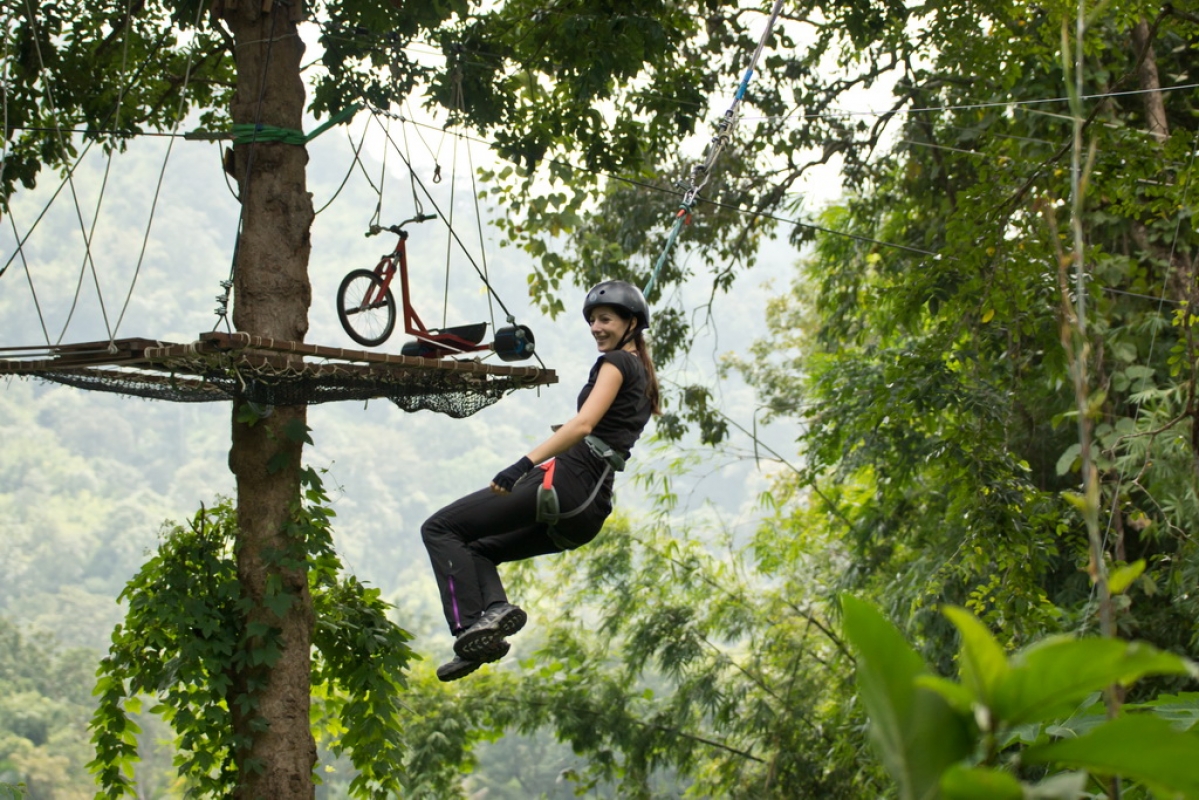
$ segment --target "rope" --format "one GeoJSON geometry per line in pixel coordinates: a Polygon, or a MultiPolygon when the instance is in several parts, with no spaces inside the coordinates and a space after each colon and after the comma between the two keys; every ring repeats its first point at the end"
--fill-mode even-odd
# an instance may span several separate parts
{"type": "MultiPolygon", "coordinates": [[[[8,104],[8,93],[10,70],[12,63],[10,56],[10,16],[1,23],[3,30],[3,56],[0,68],[0,86],[6,87],[4,91],[0,92],[0,121],[5,132],[9,131],[8,104]]],[[[7,163],[8,149],[8,135],[7,132],[0,144],[0,187],[2,187],[5,168],[7,163]]],[[[7,206],[7,197],[0,198],[0,207],[7,206]]],[[[2,277],[7,268],[7,264],[0,271],[0,277],[2,277]]]]}
{"type": "MultiPolygon", "coordinates": [[[[19,254],[34,303],[38,318],[47,346],[51,346],[51,339],[33,280],[22,246],[18,245],[13,257],[19,254]]],[[[8,216],[15,237],[19,236],[18,231],[10,209],[8,216]]]]}
{"type": "MultiPolygon", "coordinates": [[[[115,338],[130,303],[145,257],[158,202],[165,177],[166,170],[176,138],[170,137],[157,180],[141,248],[125,300],[110,338],[110,349],[115,348],[115,338]]],[[[192,73],[195,52],[194,47],[189,53],[183,79],[180,88],[179,100],[172,132],[176,132],[183,119],[188,87],[192,73]]],[[[199,28],[203,9],[201,3],[193,26],[199,28]]],[[[126,45],[129,39],[126,35],[126,45]]]]}
{"type": "MultiPolygon", "coordinates": [[[[506,315],[511,315],[509,311],[474,259],[471,255],[454,229],[449,227],[450,234],[465,254],[489,292],[491,292],[506,315]]],[[[400,151],[395,141],[388,131],[388,141],[404,161],[416,183],[437,212],[443,219],[447,218],[435,201],[432,195],[416,175],[411,163],[404,153],[400,151]]],[[[408,121],[403,117],[378,109],[371,109],[372,113],[381,116],[395,118],[402,122],[408,121]]]]}
{"type": "MultiPolygon", "coordinates": [[[[462,241],[453,227],[448,227],[449,233],[457,243],[483,283],[489,293],[499,305],[507,319],[511,322],[515,322],[515,317],[508,309],[487,276],[481,269],[462,241]]],[[[388,142],[396,151],[404,161],[414,182],[420,188],[439,216],[446,218],[429,191],[416,175],[410,161],[400,149],[388,130],[387,134],[388,142]]],[[[402,123],[411,121],[400,115],[387,111],[371,107],[370,110],[373,115],[397,119],[402,123]]],[[[545,369],[545,365],[538,352],[534,351],[533,356],[545,369]]]]}
{"type": "MultiPolygon", "coordinates": [[[[475,206],[475,218],[479,240],[480,254],[485,278],[490,279],[486,254],[487,250],[482,223],[482,215],[479,203],[479,193],[477,187],[476,176],[470,144],[467,141],[466,148],[468,160],[468,167],[471,177],[471,188],[475,206]]],[[[488,299],[489,313],[493,331],[496,330],[493,298],[489,292],[488,299]]],[[[507,321],[510,325],[515,323],[515,318],[509,317],[507,321]]]]}
{"type": "Polygon", "coordinates": [[[708,180],[717,159],[729,140],[738,122],[738,111],[763,49],[782,9],[784,0],[775,0],[770,17],[738,87],[731,105],[718,124],[716,136],[711,140],[703,163],[694,167],[665,247],[658,259],[643,291],[647,298],[654,288],[662,268],[684,224],[688,222],[699,193],[708,180]]]}
{"type": "MultiPolygon", "coordinates": [[[[66,175],[23,237],[20,235],[6,200],[2,204],[8,210],[16,244],[14,251],[0,270],[0,277],[8,269],[14,259],[20,256],[32,294],[36,311],[48,345],[52,344],[46,323],[24,252],[24,246],[51,208],[61,192],[71,181],[75,171],[86,157],[96,140],[90,138],[73,163],[66,171],[66,175]]],[[[171,30],[167,29],[162,32],[153,47],[149,58],[143,60],[130,78],[121,88],[119,93],[121,97],[139,81],[144,70],[155,60],[157,53],[163,45],[171,30]]],[[[63,131],[62,127],[45,129],[49,132],[60,131],[86,135],[115,134],[120,135],[122,131],[105,129],[108,123],[107,118],[99,129],[90,129],[63,131]]],[[[109,119],[118,115],[120,106],[115,107],[109,114],[109,119]]],[[[4,107],[7,116],[7,96],[5,96],[4,107]]],[[[8,44],[6,27],[5,47],[8,44]]],[[[4,165],[0,162],[0,175],[4,165]]]]}
{"type": "MultiPolygon", "coordinates": [[[[85,249],[84,258],[76,288],[74,299],[58,341],[61,342],[76,310],[84,278],[90,266],[106,331],[111,339],[111,330],[90,246],[90,236],[83,215],[78,194],[75,190],[72,171],[66,178],[75,205],[76,215],[84,241],[85,249]]],[[[32,37],[40,71],[45,79],[45,94],[47,105],[56,120],[56,132],[60,147],[65,152],[69,151],[61,128],[58,124],[58,114],[55,102],[52,77],[46,68],[39,40],[36,17],[28,0],[24,0],[32,31],[32,37]]],[[[97,201],[97,216],[103,197],[103,186],[97,201]]]]}
{"type": "MultiPolygon", "coordinates": [[[[106,157],[105,168],[95,212],[92,219],[89,234],[89,240],[94,239],[97,225],[100,217],[101,201],[104,196],[113,160],[113,151],[109,150],[106,157]]],[[[132,0],[127,0],[125,26],[122,48],[121,76],[125,75],[128,61],[129,43],[129,33],[132,17],[132,0]]],[[[124,81],[123,80],[118,94],[114,111],[114,127],[120,129],[120,115],[125,93],[124,81]]],[[[109,330],[109,346],[110,352],[115,352],[115,337],[119,322],[118,317],[118,323],[109,330]]],[[[103,297],[100,297],[101,310],[104,311],[103,297]]],[[[98,297],[99,295],[98,276],[96,277],[98,297]]],[[[128,295],[124,304],[128,306],[128,295]]],[[[65,336],[66,326],[62,334],[65,336]]],[[[136,282],[136,270],[134,280],[136,282]]],[[[105,319],[107,325],[107,315],[105,319]]]]}
{"type": "MultiPolygon", "coordinates": [[[[451,161],[450,193],[449,206],[449,215],[446,219],[447,227],[452,231],[454,227],[454,216],[456,212],[456,204],[458,141],[455,137],[451,161]]],[[[445,273],[443,293],[443,306],[442,327],[446,327],[447,321],[451,259],[453,239],[447,235],[445,250],[445,273]]]]}
{"type": "MultiPolygon", "coordinates": [[[[386,173],[388,152],[387,148],[384,148],[381,161],[380,170],[379,185],[376,189],[377,199],[375,210],[372,218],[370,224],[378,226],[381,222],[381,210],[383,202],[383,193],[386,183],[386,173]]],[[[386,127],[384,125],[384,135],[389,138],[390,132],[390,119],[386,127]]],[[[413,186],[413,193],[415,197],[415,186],[413,186]]],[[[420,215],[419,208],[416,213],[420,215]]],[[[364,166],[363,171],[366,174],[364,166]]]]}
{"type": "MultiPolygon", "coordinates": [[[[439,158],[440,150],[445,138],[445,126],[440,128],[441,137],[436,151],[430,146],[421,133],[420,127],[432,127],[431,125],[423,126],[415,123],[412,118],[414,115],[409,101],[405,100],[409,122],[413,123],[413,131],[418,139],[432,157],[434,164],[434,174],[431,182],[438,185],[442,180],[439,158]]],[[[407,127],[403,127],[406,152],[411,153],[407,137],[407,127]]]]}
{"type": "Polygon", "coordinates": [[[360,152],[363,147],[368,126],[364,125],[361,136],[357,145],[355,146],[351,135],[347,129],[346,136],[352,147],[353,153],[353,158],[346,173],[338,187],[328,201],[314,212],[314,216],[319,215],[331,205],[336,200],[340,193],[344,188],[353,172],[355,164],[359,162],[360,152]]]}
{"type": "MultiPolygon", "coordinates": [[[[415,213],[419,216],[424,215],[423,206],[417,191],[417,179],[411,164],[411,147],[408,138],[408,128],[401,124],[401,132],[403,137],[406,157],[403,159],[408,167],[410,190],[415,213]]],[[[435,162],[435,169],[432,183],[440,183],[441,179],[440,166],[435,162]]],[[[384,129],[386,134],[390,139],[390,125],[391,119],[389,119],[384,129]]],[[[417,130],[417,138],[429,149],[427,145],[417,130]]],[[[389,150],[384,147],[384,160],[389,150]]]]}

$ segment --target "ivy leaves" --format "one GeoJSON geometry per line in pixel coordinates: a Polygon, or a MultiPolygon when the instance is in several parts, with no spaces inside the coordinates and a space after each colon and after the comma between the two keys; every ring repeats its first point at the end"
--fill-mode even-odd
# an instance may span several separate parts
{"type": "MultiPolygon", "coordinates": [[[[237,518],[231,503],[224,499],[212,508],[202,508],[188,524],[166,527],[159,550],[143,567],[120,595],[129,604],[125,622],[114,631],[110,651],[101,663],[96,690],[100,702],[90,725],[97,758],[90,764],[106,797],[136,796],[133,778],[139,728],[131,716],[141,711],[143,696],[154,700],[149,712],[161,715],[175,731],[176,765],[180,775],[198,796],[225,797],[238,785],[233,754],[241,744],[233,735],[232,713],[252,715],[258,703],[253,682],[234,679],[250,666],[269,666],[279,656],[278,632],[265,621],[252,621],[239,587],[233,553],[237,518]]],[[[408,646],[410,636],[388,618],[389,607],[378,592],[343,574],[330,537],[332,513],[318,472],[303,469],[304,501],[292,511],[288,540],[299,543],[301,552],[275,555],[305,563],[316,614],[312,671],[315,728],[334,754],[347,754],[359,773],[350,787],[354,797],[393,797],[400,786],[403,742],[400,734],[398,697],[406,688],[404,672],[415,655],[408,646]]],[[[267,587],[263,602],[274,615],[282,615],[297,598],[278,581],[267,587]]]]}
{"type": "Polygon", "coordinates": [[[128,716],[141,710],[140,696],[149,696],[159,701],[151,710],[162,715],[177,733],[178,771],[203,794],[218,795],[234,786],[230,704],[252,705],[252,698],[233,690],[230,680],[244,635],[235,566],[231,556],[235,517],[228,500],[211,509],[201,509],[187,527],[177,526],[164,531],[164,540],[158,551],[129,583],[120,598],[129,602],[125,623],[115,629],[109,653],[101,662],[96,689],[100,701],[91,723],[97,758],[90,764],[107,797],[137,796],[132,783],[139,728],[128,716]]]}

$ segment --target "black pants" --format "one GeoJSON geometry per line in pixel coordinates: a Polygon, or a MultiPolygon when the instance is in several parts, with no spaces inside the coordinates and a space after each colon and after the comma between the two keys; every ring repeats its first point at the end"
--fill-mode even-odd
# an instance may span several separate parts
{"type": "MultiPolygon", "coordinates": [[[[438,585],[446,619],[452,633],[456,634],[472,625],[487,607],[508,600],[497,569],[498,564],[562,551],[547,534],[547,525],[536,521],[536,495],[543,476],[542,470],[534,469],[514,486],[510,494],[495,494],[488,488],[472,493],[439,510],[422,525],[421,532],[438,585]]],[[[598,534],[611,510],[610,490],[601,490],[593,503],[578,515],[557,524],[556,532],[576,545],[587,544],[598,534]]],[[[596,476],[579,475],[564,469],[560,462],[553,479],[562,511],[571,511],[583,502],[595,487],[596,476]]]]}

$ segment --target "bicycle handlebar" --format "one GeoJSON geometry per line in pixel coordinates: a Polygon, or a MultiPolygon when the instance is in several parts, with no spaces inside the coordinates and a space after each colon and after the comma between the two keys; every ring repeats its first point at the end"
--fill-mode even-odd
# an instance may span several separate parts
{"type": "Polygon", "coordinates": [[[369,237],[385,231],[400,234],[402,229],[407,225],[414,222],[419,223],[432,220],[438,218],[438,214],[419,214],[395,225],[384,227],[374,224],[370,224],[368,232],[364,235],[369,237]]]}

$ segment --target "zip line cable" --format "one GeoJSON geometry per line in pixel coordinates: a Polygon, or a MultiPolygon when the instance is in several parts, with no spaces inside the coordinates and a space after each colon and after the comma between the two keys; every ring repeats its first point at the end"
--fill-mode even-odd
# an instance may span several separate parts
{"type": "MultiPolygon", "coordinates": [[[[967,110],[980,110],[992,108],[1007,108],[1025,113],[1033,113],[1069,121],[1070,116],[1033,108],[1045,104],[1067,102],[1069,98],[1055,97],[1051,98],[1018,99],[922,107],[909,109],[894,109],[885,111],[867,110],[845,110],[793,115],[752,115],[740,116],[738,120],[763,122],[795,120],[796,124],[813,120],[830,120],[859,117],[908,116],[967,110]]],[[[190,134],[122,130],[103,128],[52,128],[37,126],[14,126],[9,131],[52,133],[61,130],[65,133],[89,135],[123,135],[130,138],[153,137],[191,138],[190,134]]],[[[1199,82],[1151,89],[1140,89],[1088,94],[1081,99],[1088,101],[1098,101],[1118,97],[1157,93],[1169,93],[1199,88],[1199,82]]],[[[1116,127],[1151,135],[1149,131],[1118,125],[1116,127]]],[[[411,119],[407,120],[414,125],[424,124],[411,119]]],[[[695,105],[690,103],[676,103],[688,106],[695,105]]]]}
{"type": "Polygon", "coordinates": [[[784,0],[775,0],[771,14],[731,104],[718,125],[717,134],[710,143],[704,162],[694,167],[665,246],[654,267],[649,279],[644,288],[644,293],[647,297],[651,294],[661,270],[684,224],[689,222],[691,212],[700,191],[706,183],[718,157],[732,135],[737,125],[739,108],[766,42],[781,11],[784,0]]]}
{"type": "MultiPolygon", "coordinates": [[[[799,220],[766,213],[712,200],[708,200],[712,205],[744,214],[756,215],[792,226],[888,248],[903,250],[911,253],[933,257],[941,257],[938,253],[911,246],[844,232],[799,220]]],[[[643,181],[574,164],[561,159],[547,158],[547,162],[575,171],[595,175],[659,193],[681,196],[680,192],[667,189],[643,181]]],[[[409,118],[400,117],[400,119],[417,129],[421,128],[440,129],[429,123],[420,122],[409,118]]],[[[461,135],[469,141],[494,147],[496,142],[484,139],[461,135]]],[[[936,146],[929,143],[916,143],[930,148],[936,146]]],[[[1045,140],[1036,140],[1049,144],[1054,144],[1045,140]]],[[[1033,159],[1026,159],[1027,163],[1034,163],[1033,159]]]]}
{"type": "MultiPolygon", "coordinates": [[[[862,116],[877,117],[960,110],[969,110],[1026,105],[1034,105],[1056,102],[1069,103],[1069,96],[1062,97],[1007,101],[994,101],[878,111],[872,110],[856,111],[850,110],[798,115],[796,119],[800,121],[862,116]]],[[[1155,89],[1135,89],[1087,94],[1079,98],[1088,101],[1155,92],[1171,92],[1199,88],[1199,82],[1155,89]]],[[[468,62],[496,70],[503,65],[505,56],[459,47],[459,52],[475,56],[477,60],[468,62]]],[[[320,30],[328,36],[361,44],[363,37],[343,35],[324,25],[317,23],[320,30]]],[[[422,48],[409,44],[403,51],[421,55],[448,58],[443,51],[422,48]]],[[[740,119],[760,121],[785,120],[788,116],[745,116],[740,119]]],[[[693,107],[701,104],[682,101],[655,93],[654,98],[673,100],[676,105],[693,107]]],[[[547,10],[543,13],[565,16],[575,16],[562,11],[547,10]]],[[[696,19],[703,21],[703,17],[695,15],[696,19]]]]}

